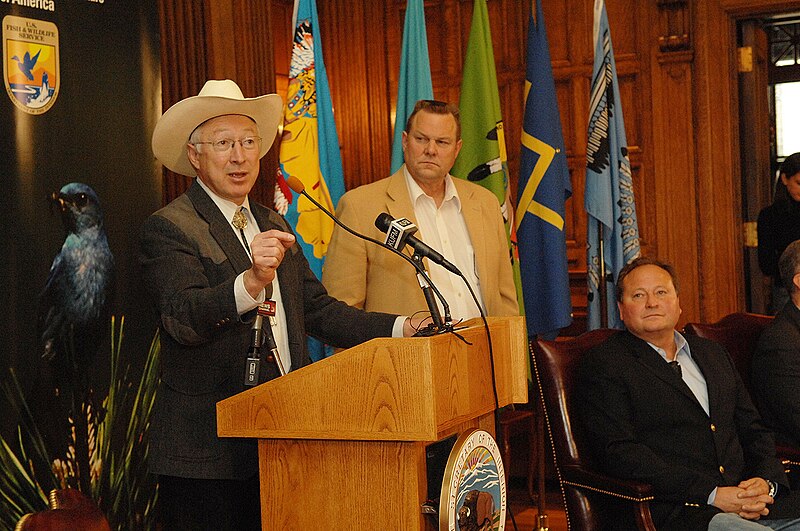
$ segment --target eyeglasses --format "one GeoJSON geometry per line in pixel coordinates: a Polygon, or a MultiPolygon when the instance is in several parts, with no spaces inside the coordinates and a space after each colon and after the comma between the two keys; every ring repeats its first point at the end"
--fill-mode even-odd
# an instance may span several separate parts
{"type": "Polygon", "coordinates": [[[249,151],[256,150],[259,146],[262,138],[258,136],[249,136],[238,140],[230,139],[221,139],[213,141],[198,142],[194,142],[193,145],[204,144],[210,144],[215,152],[226,152],[231,151],[237,142],[241,145],[243,149],[249,151]]]}

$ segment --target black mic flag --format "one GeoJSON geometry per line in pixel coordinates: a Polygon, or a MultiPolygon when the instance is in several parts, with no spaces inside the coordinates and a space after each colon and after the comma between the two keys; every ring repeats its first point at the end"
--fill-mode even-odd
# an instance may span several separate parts
{"type": "Polygon", "coordinates": [[[380,213],[375,220],[375,226],[382,232],[387,234],[387,244],[401,251],[403,242],[411,246],[418,255],[422,256],[443,267],[449,271],[461,277],[462,275],[459,269],[438,252],[414,236],[413,234],[416,230],[416,226],[405,218],[401,218],[394,220],[388,213],[380,213]],[[399,247],[395,247],[395,241],[399,243],[399,247]],[[389,241],[390,239],[394,241],[390,245],[389,241]]]}
{"type": "MultiPolygon", "coordinates": [[[[345,225],[311,196],[305,192],[305,185],[296,176],[288,176],[287,183],[294,192],[304,195],[309,200],[336,223],[336,224],[349,233],[361,239],[385,248],[397,255],[411,264],[417,271],[418,276],[424,280],[424,284],[420,280],[420,287],[424,290],[431,289],[442,304],[446,318],[446,325],[451,326],[449,305],[441,293],[432,282],[425,269],[422,263],[418,263],[409,256],[390,246],[373,238],[364,235],[357,232],[345,225]]],[[[426,295],[426,300],[432,317],[439,313],[435,303],[430,297],[426,295]]],[[[387,214],[383,214],[391,220],[392,218],[387,214]]],[[[445,330],[437,326],[440,332],[445,330]]]]}

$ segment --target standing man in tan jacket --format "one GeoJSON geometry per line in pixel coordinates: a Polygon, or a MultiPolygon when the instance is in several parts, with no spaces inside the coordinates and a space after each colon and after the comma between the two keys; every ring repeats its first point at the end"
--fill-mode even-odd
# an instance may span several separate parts
{"type": "MultiPolygon", "coordinates": [[[[487,315],[505,316],[518,314],[518,305],[503,220],[498,201],[491,192],[478,185],[453,177],[449,174],[461,147],[459,110],[453,104],[421,99],[409,117],[402,139],[405,165],[392,176],[350,191],[338,202],[337,215],[342,222],[361,233],[383,241],[384,235],[373,225],[377,216],[385,211],[393,218],[408,218],[418,227],[417,237],[439,252],[462,272],[472,287],[487,315]]],[[[323,282],[330,294],[354,306],[373,311],[393,311],[409,315],[427,308],[413,268],[398,256],[349,234],[337,227],[334,231],[323,270],[323,282]]],[[[440,266],[425,260],[432,281],[448,302],[454,321],[481,315],[463,281],[440,266]]]]}

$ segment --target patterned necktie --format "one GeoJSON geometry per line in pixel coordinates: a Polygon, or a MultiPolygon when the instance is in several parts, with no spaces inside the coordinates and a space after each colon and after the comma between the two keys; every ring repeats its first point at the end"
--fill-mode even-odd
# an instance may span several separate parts
{"type": "Polygon", "coordinates": [[[677,375],[682,378],[682,370],[680,365],[678,361],[676,360],[669,362],[670,366],[677,375]]]}
{"type": "Polygon", "coordinates": [[[244,212],[244,207],[239,207],[234,214],[232,221],[232,225],[239,230],[241,237],[243,243],[248,254],[248,255],[252,255],[245,235],[244,230],[247,227],[248,221],[247,217],[244,212]]]}

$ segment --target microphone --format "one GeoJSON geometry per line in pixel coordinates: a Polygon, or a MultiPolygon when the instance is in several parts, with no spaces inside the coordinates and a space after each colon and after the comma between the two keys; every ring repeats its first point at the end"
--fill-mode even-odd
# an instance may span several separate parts
{"type": "Polygon", "coordinates": [[[282,377],[286,373],[279,355],[270,320],[276,313],[276,302],[268,299],[258,305],[251,332],[251,344],[249,348],[245,366],[244,384],[249,387],[259,384],[262,345],[266,344],[269,352],[266,358],[267,362],[276,364],[279,373],[282,377]],[[268,319],[266,329],[264,325],[264,317],[268,319]]]}
{"type": "Polygon", "coordinates": [[[274,363],[277,367],[280,375],[283,376],[286,374],[282,361],[279,355],[276,341],[273,334],[271,321],[276,314],[277,305],[275,301],[268,299],[261,303],[258,307],[256,320],[266,317],[268,320],[267,325],[262,332],[263,341],[269,351],[265,359],[269,363],[274,363]]]}
{"type": "Polygon", "coordinates": [[[245,367],[244,385],[249,387],[257,385],[259,382],[261,358],[260,355],[260,349],[263,342],[263,316],[259,311],[255,317],[251,331],[251,344],[248,351],[245,367]]]}
{"type": "MultiPolygon", "coordinates": [[[[432,326],[438,331],[445,331],[452,327],[449,305],[443,296],[430,279],[421,261],[419,263],[395,248],[377,240],[359,233],[344,225],[340,220],[306,192],[304,183],[294,176],[289,176],[286,180],[288,185],[295,193],[302,194],[343,229],[354,236],[389,250],[408,262],[417,270],[418,281],[425,295],[433,321],[439,313],[435,303],[425,290],[429,289],[433,291],[441,303],[446,317],[445,329],[440,325],[441,319],[432,326]]],[[[416,335],[422,334],[423,330],[419,330],[416,335]]],[[[388,214],[382,214],[391,219],[388,214]]],[[[429,330],[432,325],[428,325],[429,330]]]]}
{"type": "Polygon", "coordinates": [[[375,226],[382,232],[387,234],[387,245],[399,250],[406,244],[411,245],[416,254],[426,258],[439,265],[451,272],[461,277],[462,275],[459,269],[438,252],[414,236],[412,235],[417,229],[415,225],[406,218],[392,219],[390,215],[386,213],[380,213],[375,220],[375,226]]]}
{"type": "MultiPolygon", "coordinates": [[[[349,233],[361,239],[388,249],[412,264],[417,271],[418,279],[422,277],[434,292],[442,304],[447,321],[441,326],[429,325],[424,329],[418,331],[416,335],[428,335],[444,332],[453,332],[453,325],[451,321],[449,306],[445,299],[429,278],[420,260],[416,261],[392,246],[356,232],[345,225],[310,195],[305,192],[305,186],[296,176],[289,176],[286,180],[289,187],[296,193],[303,195],[335,222],[339,226],[349,233]]],[[[490,331],[485,313],[478,300],[472,287],[461,272],[440,254],[410,234],[407,226],[414,224],[406,219],[406,223],[400,223],[400,227],[405,226],[406,240],[415,250],[417,256],[424,256],[462,278],[479,310],[487,336],[495,409],[499,410],[499,405],[494,364],[493,346],[490,331]]],[[[376,227],[386,234],[393,219],[388,213],[381,213],[375,220],[376,227]]],[[[432,318],[438,313],[438,308],[425,291],[426,287],[420,281],[420,286],[425,294],[432,318]]]]}
{"type": "MultiPolygon", "coordinates": [[[[472,287],[465,277],[457,267],[448,261],[439,253],[417,238],[413,234],[417,230],[415,225],[407,218],[392,219],[388,213],[381,213],[376,218],[375,225],[380,231],[387,234],[386,247],[392,249],[396,246],[401,249],[405,244],[411,245],[415,252],[416,257],[426,257],[433,262],[438,264],[459,277],[463,280],[478,308],[487,336],[494,397],[496,409],[499,409],[499,401],[497,393],[493,349],[490,331],[484,310],[481,306],[472,287]]],[[[444,310],[449,316],[449,309],[444,310]]]]}
{"type": "MultiPolygon", "coordinates": [[[[383,230],[387,236],[384,243],[401,252],[407,243],[407,238],[417,232],[417,228],[411,221],[406,218],[399,218],[390,222],[387,230],[383,230]]],[[[376,225],[378,223],[376,219],[376,225]]]]}

